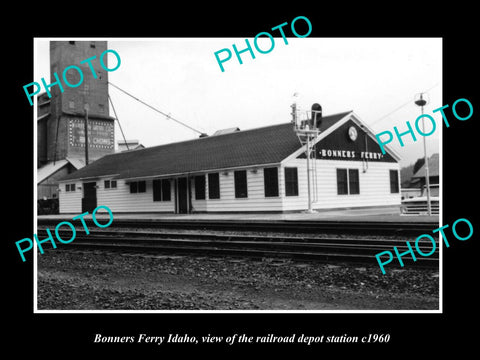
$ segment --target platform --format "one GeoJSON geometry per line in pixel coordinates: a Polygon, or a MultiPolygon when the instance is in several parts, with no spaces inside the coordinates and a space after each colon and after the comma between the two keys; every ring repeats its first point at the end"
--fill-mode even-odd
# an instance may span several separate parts
{"type": "MultiPolygon", "coordinates": [[[[344,209],[342,210],[332,210],[309,213],[300,212],[296,213],[230,213],[226,214],[216,213],[188,214],[143,213],[114,213],[114,219],[126,219],[130,220],[135,219],[144,220],[148,219],[152,220],[156,219],[171,220],[177,219],[186,220],[232,220],[239,221],[243,220],[251,222],[252,221],[326,221],[330,220],[334,221],[397,222],[413,223],[416,222],[426,222],[439,223],[439,215],[427,216],[429,215],[401,215],[397,211],[385,209],[344,209]]],[[[39,215],[37,219],[70,219],[79,214],[58,214],[56,215],[39,215]]],[[[95,215],[99,218],[104,216],[108,216],[99,213],[95,215]]],[[[92,217],[89,214],[86,218],[92,217]]]]}

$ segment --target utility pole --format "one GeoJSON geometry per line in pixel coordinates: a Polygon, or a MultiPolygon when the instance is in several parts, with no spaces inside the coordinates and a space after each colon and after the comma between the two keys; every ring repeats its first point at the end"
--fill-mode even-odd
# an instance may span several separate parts
{"type": "Polygon", "coordinates": [[[306,135],[307,142],[306,140],[307,155],[306,159],[307,163],[307,177],[308,197],[308,213],[313,213],[312,209],[311,192],[311,182],[310,175],[311,177],[310,160],[310,135],[308,132],[306,135]]]}
{"type": "MultiPolygon", "coordinates": [[[[425,169],[425,180],[427,195],[427,207],[428,215],[431,216],[431,209],[430,192],[429,169],[427,153],[426,141],[426,137],[424,135],[423,140],[424,153],[425,169]]],[[[415,100],[416,105],[421,107],[421,114],[423,115],[424,113],[423,108],[427,103],[427,102],[423,97],[423,93],[420,93],[420,98],[415,100]]],[[[423,131],[425,134],[425,125],[424,118],[422,115],[422,125],[423,131]]]]}
{"type": "Polygon", "coordinates": [[[85,165],[87,165],[89,164],[88,149],[88,104],[85,104],[84,108],[85,112],[85,120],[84,124],[85,130],[85,165]]]}

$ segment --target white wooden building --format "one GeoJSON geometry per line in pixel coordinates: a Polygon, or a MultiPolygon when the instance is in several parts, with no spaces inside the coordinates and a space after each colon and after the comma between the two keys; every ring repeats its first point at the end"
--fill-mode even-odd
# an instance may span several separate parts
{"type": "MultiPolygon", "coordinates": [[[[157,212],[180,213],[213,212],[279,212],[302,211],[308,209],[307,162],[305,149],[296,134],[292,123],[285,123],[255,129],[229,132],[197,139],[107,155],[91,164],[59,180],[59,203],[60,213],[80,213],[93,210],[97,205],[107,205],[114,213],[127,212],[157,212]]],[[[390,148],[383,156],[374,135],[352,111],[323,117],[313,155],[311,177],[311,208],[324,209],[370,207],[400,207],[401,199],[398,156],[390,148]]]]}

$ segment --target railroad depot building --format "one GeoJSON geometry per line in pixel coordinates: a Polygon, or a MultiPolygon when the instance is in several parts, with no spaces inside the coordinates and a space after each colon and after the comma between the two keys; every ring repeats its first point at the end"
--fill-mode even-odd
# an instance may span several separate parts
{"type": "MultiPolygon", "coordinates": [[[[186,141],[106,155],[91,164],[61,178],[59,182],[59,203],[60,213],[79,213],[92,210],[99,205],[109,206],[113,213],[130,212],[200,213],[205,212],[286,212],[307,210],[309,205],[306,149],[295,132],[293,122],[241,131],[234,127],[231,131],[186,141]]],[[[353,111],[323,117],[310,159],[310,203],[312,209],[323,209],[369,207],[386,207],[399,209],[401,202],[398,155],[389,148],[383,156],[373,133],[363,124],[353,111]]]]}

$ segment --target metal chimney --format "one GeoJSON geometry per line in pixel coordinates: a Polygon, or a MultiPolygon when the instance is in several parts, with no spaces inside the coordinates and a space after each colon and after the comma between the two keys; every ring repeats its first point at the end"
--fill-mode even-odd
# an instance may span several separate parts
{"type": "Polygon", "coordinates": [[[321,125],[322,121],[322,108],[320,104],[316,103],[315,103],[311,106],[312,118],[312,128],[316,128],[319,129],[321,125]]]}

